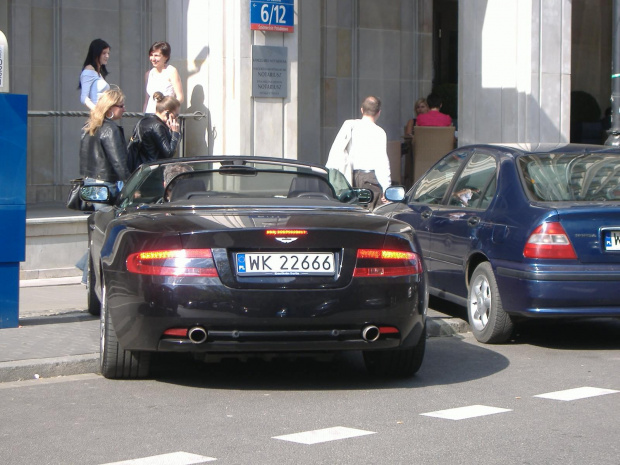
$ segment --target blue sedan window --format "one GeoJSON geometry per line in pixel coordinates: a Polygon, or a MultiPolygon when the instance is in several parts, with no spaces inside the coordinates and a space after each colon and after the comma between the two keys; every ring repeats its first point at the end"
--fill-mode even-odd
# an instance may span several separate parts
{"type": "Polygon", "coordinates": [[[456,172],[467,154],[466,152],[455,152],[452,156],[448,156],[444,158],[439,162],[421,179],[411,197],[411,201],[429,204],[440,204],[448,189],[456,172]]]}
{"type": "Polygon", "coordinates": [[[482,153],[476,153],[471,158],[461,173],[457,181],[449,200],[449,205],[460,206],[471,208],[486,208],[493,196],[495,191],[495,184],[490,185],[495,178],[497,169],[497,165],[495,157],[482,153]],[[479,204],[482,199],[484,199],[484,205],[479,204]],[[490,188],[491,192],[487,192],[490,188]]]}
{"type": "Polygon", "coordinates": [[[525,189],[533,199],[541,201],[620,201],[620,153],[581,153],[540,153],[519,157],[519,168],[522,174],[525,189]]]}

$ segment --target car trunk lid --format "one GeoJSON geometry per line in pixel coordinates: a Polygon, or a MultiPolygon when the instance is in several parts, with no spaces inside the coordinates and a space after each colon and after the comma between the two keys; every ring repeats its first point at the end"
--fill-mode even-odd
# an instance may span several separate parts
{"type": "Polygon", "coordinates": [[[580,262],[585,263],[598,263],[603,264],[620,263],[620,205],[613,205],[597,203],[586,204],[580,203],[566,207],[557,208],[558,217],[572,244],[580,262]]]}

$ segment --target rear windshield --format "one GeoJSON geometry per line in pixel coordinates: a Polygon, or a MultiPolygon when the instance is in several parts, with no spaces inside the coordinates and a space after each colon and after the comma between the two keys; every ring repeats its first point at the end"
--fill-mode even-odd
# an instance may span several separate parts
{"type": "Polygon", "coordinates": [[[582,153],[544,153],[527,155],[519,157],[518,164],[524,183],[525,190],[529,193],[531,198],[541,201],[620,201],[620,153],[582,153]]]}
{"type": "Polygon", "coordinates": [[[272,163],[249,162],[242,164],[213,161],[181,161],[159,165],[144,165],[128,182],[121,195],[120,204],[124,207],[139,204],[145,204],[188,201],[202,203],[213,203],[214,198],[241,199],[288,199],[309,199],[334,201],[348,203],[356,200],[357,196],[344,177],[339,173],[333,173],[323,168],[272,163]]]}

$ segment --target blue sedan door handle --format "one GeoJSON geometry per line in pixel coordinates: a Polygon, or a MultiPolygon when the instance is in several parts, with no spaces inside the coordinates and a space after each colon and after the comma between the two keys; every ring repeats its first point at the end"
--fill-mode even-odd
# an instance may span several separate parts
{"type": "Polygon", "coordinates": [[[469,226],[475,227],[476,226],[480,223],[480,218],[476,216],[472,217],[470,217],[467,222],[469,226]]]}

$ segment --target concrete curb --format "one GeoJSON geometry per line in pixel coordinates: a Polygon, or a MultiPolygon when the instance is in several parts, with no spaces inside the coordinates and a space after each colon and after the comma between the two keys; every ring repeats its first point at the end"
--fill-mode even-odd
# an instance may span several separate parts
{"type": "Polygon", "coordinates": [[[39,378],[47,378],[89,373],[99,373],[99,353],[52,358],[24,360],[11,362],[0,362],[0,383],[18,381],[39,378]]]}
{"type": "Polygon", "coordinates": [[[458,318],[427,318],[427,337],[438,337],[455,336],[462,333],[470,332],[470,328],[468,323],[458,318]]]}

